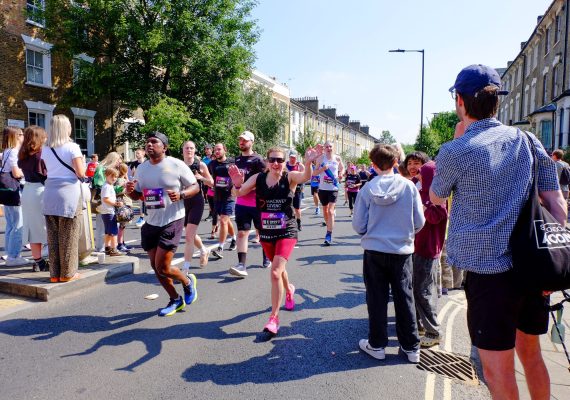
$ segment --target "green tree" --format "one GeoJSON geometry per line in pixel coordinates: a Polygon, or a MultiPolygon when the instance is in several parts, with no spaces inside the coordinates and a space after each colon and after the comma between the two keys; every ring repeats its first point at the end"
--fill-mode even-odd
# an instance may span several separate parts
{"type": "Polygon", "coordinates": [[[314,130],[306,126],[304,132],[299,132],[298,139],[294,143],[294,147],[297,152],[302,156],[304,155],[307,149],[311,147],[315,147],[318,143],[318,138],[314,130]]]}
{"type": "Polygon", "coordinates": [[[438,139],[439,146],[444,143],[453,139],[456,124],[460,121],[455,111],[449,111],[447,112],[441,112],[436,114],[433,119],[429,122],[428,129],[432,131],[438,139]]]}
{"type": "Polygon", "coordinates": [[[368,166],[370,163],[369,153],[367,150],[363,150],[360,157],[355,161],[355,164],[359,165],[364,164],[368,166]]]}
{"type": "Polygon", "coordinates": [[[397,142],[397,141],[392,135],[389,130],[383,130],[380,136],[379,141],[380,143],[385,144],[392,144],[397,142]]]}
{"type": "Polygon", "coordinates": [[[183,102],[190,117],[209,127],[222,120],[230,109],[236,105],[242,81],[248,79],[254,58],[253,47],[258,38],[258,31],[250,15],[255,0],[78,0],[71,2],[67,0],[52,0],[45,3],[46,39],[55,44],[51,52],[71,62],[81,52],[95,58],[94,64],[83,63],[74,84],[66,90],[62,105],[102,102],[111,102],[127,109],[142,108],[145,120],[149,119],[149,111],[164,95],[183,102]]]}
{"type": "Polygon", "coordinates": [[[415,146],[415,144],[402,144],[402,149],[403,147],[404,152],[406,155],[415,151],[416,151],[415,146]]]}
{"type": "Polygon", "coordinates": [[[225,142],[231,154],[235,154],[238,150],[238,145],[237,136],[246,129],[253,132],[255,136],[255,150],[259,153],[263,155],[268,148],[279,144],[280,134],[288,121],[288,117],[274,100],[270,91],[265,87],[261,85],[249,82],[238,91],[237,106],[230,110],[226,119],[224,132],[227,132],[225,142]]]}
{"type": "Polygon", "coordinates": [[[427,153],[430,157],[434,157],[437,152],[439,148],[439,139],[434,131],[432,131],[427,127],[423,126],[421,131],[417,138],[416,142],[414,146],[417,151],[421,151],[427,153]]]}
{"type": "Polygon", "coordinates": [[[184,141],[189,140],[194,140],[196,136],[203,135],[204,128],[197,120],[190,118],[185,105],[178,100],[166,97],[162,97],[157,104],[151,107],[147,113],[147,120],[145,124],[131,124],[127,130],[118,139],[119,143],[123,143],[127,140],[136,147],[144,147],[146,137],[150,132],[159,131],[165,134],[169,140],[169,147],[170,155],[180,158],[182,155],[182,146],[184,141]]]}

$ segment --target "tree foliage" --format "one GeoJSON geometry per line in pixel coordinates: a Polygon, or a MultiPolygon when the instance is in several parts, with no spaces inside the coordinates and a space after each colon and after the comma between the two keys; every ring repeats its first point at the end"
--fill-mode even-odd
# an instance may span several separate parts
{"type": "Polygon", "coordinates": [[[304,132],[300,132],[298,138],[294,143],[294,147],[297,152],[302,156],[303,156],[308,148],[315,147],[318,143],[318,137],[313,129],[306,126],[304,132]]]}
{"type": "Polygon", "coordinates": [[[238,92],[236,107],[230,110],[226,119],[224,131],[228,133],[226,144],[230,152],[234,154],[238,152],[237,137],[242,132],[247,129],[255,134],[255,150],[262,155],[269,147],[279,145],[280,133],[284,128],[288,120],[288,116],[278,105],[274,100],[270,91],[265,87],[261,85],[249,82],[242,86],[238,92]]]}
{"type": "Polygon", "coordinates": [[[364,164],[368,166],[370,163],[369,153],[367,150],[363,150],[361,155],[354,163],[358,165],[364,164]]]}
{"type": "Polygon", "coordinates": [[[95,58],[94,64],[82,63],[77,79],[67,90],[62,101],[63,105],[110,101],[132,110],[141,107],[146,121],[150,118],[149,110],[165,96],[182,102],[191,118],[208,127],[220,122],[237,103],[242,82],[248,78],[254,58],[253,47],[259,37],[255,23],[250,18],[250,12],[255,4],[254,0],[133,0],[51,0],[45,3],[46,39],[55,44],[51,51],[69,61],[81,53],[95,58]]]}
{"type": "Polygon", "coordinates": [[[383,130],[381,134],[379,139],[378,139],[380,143],[385,144],[393,144],[397,142],[397,141],[392,135],[389,130],[383,130]]]}
{"type": "Polygon", "coordinates": [[[421,135],[419,135],[414,146],[416,150],[426,152],[430,157],[434,157],[438,152],[441,145],[446,142],[452,140],[455,130],[455,126],[459,121],[459,120],[455,111],[449,111],[447,112],[441,112],[435,115],[428,125],[422,127],[421,135]]]}

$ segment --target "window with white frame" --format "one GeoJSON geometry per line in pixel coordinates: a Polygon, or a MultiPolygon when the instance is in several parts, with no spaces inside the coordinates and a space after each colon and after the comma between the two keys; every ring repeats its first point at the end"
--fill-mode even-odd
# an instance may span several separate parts
{"type": "Polygon", "coordinates": [[[43,11],[45,7],[45,0],[26,0],[26,10],[27,18],[26,22],[37,26],[44,27],[45,25],[45,20],[38,14],[43,11]]]}
{"type": "Polygon", "coordinates": [[[52,87],[51,64],[51,59],[50,52],[52,45],[37,38],[33,38],[22,34],[21,36],[24,42],[25,47],[26,67],[26,84],[51,88],[52,87]]]}
{"type": "Polygon", "coordinates": [[[83,154],[87,154],[87,140],[88,142],[87,131],[88,121],[84,118],[80,118],[74,117],[74,140],[79,146],[83,154]]]}
{"type": "Polygon", "coordinates": [[[32,83],[43,85],[44,83],[44,58],[43,53],[30,49],[26,49],[26,70],[27,82],[32,83]]]}
{"type": "Polygon", "coordinates": [[[522,64],[519,64],[517,71],[517,85],[519,85],[521,83],[522,79],[522,64]]]}
{"type": "Polygon", "coordinates": [[[41,127],[45,129],[46,127],[46,112],[32,111],[28,110],[28,124],[31,125],[36,125],[41,127]]]}
{"type": "Polygon", "coordinates": [[[72,107],[71,110],[74,115],[73,128],[73,139],[80,147],[83,154],[88,155],[94,153],[94,119],[96,111],[72,107]]]}
{"type": "Polygon", "coordinates": [[[32,125],[36,125],[42,127],[49,133],[50,123],[55,105],[47,104],[42,102],[38,102],[26,100],[23,100],[28,110],[28,126],[32,125]]]}
{"type": "Polygon", "coordinates": [[[550,27],[545,30],[544,39],[544,55],[548,54],[548,53],[550,49],[550,27]]]}
{"type": "Polygon", "coordinates": [[[534,48],[533,61],[533,68],[536,68],[538,65],[538,59],[539,47],[538,45],[534,48]]]}

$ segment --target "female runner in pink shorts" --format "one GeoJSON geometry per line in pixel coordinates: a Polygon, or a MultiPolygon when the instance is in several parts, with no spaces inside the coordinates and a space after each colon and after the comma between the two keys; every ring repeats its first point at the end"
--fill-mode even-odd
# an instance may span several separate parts
{"type": "Polygon", "coordinates": [[[244,174],[234,165],[230,166],[229,173],[234,185],[234,196],[242,196],[256,188],[256,205],[261,214],[260,242],[267,256],[271,261],[271,289],[272,311],[264,330],[274,335],[278,333],[279,327],[279,320],[278,315],[284,292],[286,292],[285,308],[292,311],[295,304],[293,296],[296,288],[289,281],[286,266],[288,260],[297,241],[297,226],[292,205],[293,198],[296,186],[309,180],[311,176],[311,162],[322,154],[322,147],[316,150],[309,148],[304,156],[305,172],[294,171],[288,172],[285,166],[285,153],[281,148],[273,147],[267,151],[267,171],[251,176],[244,184],[244,174]]]}

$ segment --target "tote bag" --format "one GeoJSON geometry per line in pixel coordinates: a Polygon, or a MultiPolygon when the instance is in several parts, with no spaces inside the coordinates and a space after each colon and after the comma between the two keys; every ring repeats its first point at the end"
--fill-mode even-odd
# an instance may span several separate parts
{"type": "Polygon", "coordinates": [[[0,171],[0,204],[8,206],[20,206],[20,184],[19,180],[15,179],[12,175],[11,171],[4,171],[5,164],[5,160],[7,160],[10,153],[13,149],[10,149],[7,154],[4,155],[4,159],[0,171]]]}
{"type": "Polygon", "coordinates": [[[510,244],[512,252],[513,266],[517,272],[522,289],[530,290],[551,291],[570,289],[570,230],[561,224],[541,205],[539,200],[537,180],[538,174],[538,160],[534,144],[528,133],[524,132],[529,142],[533,157],[534,175],[529,197],[522,209],[510,238],[510,244]]]}

